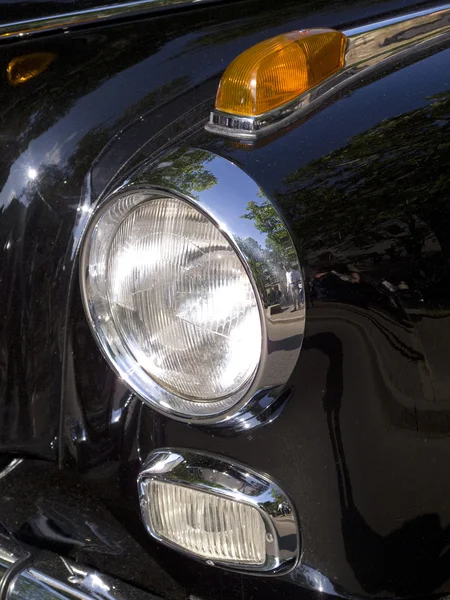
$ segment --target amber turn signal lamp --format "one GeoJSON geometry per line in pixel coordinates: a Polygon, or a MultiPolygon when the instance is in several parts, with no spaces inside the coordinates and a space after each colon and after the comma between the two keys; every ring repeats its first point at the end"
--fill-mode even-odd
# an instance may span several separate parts
{"type": "Polygon", "coordinates": [[[15,86],[26,82],[36,77],[46,70],[56,57],[55,53],[45,52],[37,52],[20,56],[10,61],[7,67],[7,75],[9,83],[15,86]]]}
{"type": "Polygon", "coordinates": [[[262,42],[246,50],[229,65],[222,77],[216,99],[216,109],[236,115],[252,117],[262,115],[287,103],[315,86],[344,67],[347,38],[342,32],[325,29],[312,29],[282,34],[262,42]]]}

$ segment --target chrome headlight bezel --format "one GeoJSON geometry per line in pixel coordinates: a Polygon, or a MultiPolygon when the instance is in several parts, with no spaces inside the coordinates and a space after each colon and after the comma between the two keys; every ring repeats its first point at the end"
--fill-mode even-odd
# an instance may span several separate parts
{"type": "MultiPolygon", "coordinates": [[[[188,189],[173,178],[173,166],[181,159],[185,165],[191,151],[187,150],[170,162],[171,154],[162,163],[142,166],[130,179],[101,202],[85,231],[80,258],[80,282],[83,303],[90,327],[105,357],[118,376],[145,402],[160,412],[179,420],[202,424],[211,424],[228,421],[233,417],[242,417],[251,401],[256,399],[263,408],[267,407],[280,393],[298,359],[304,331],[304,305],[289,320],[289,327],[277,321],[276,316],[270,315],[264,303],[264,290],[254,268],[254,257],[240,234],[238,218],[244,214],[249,196],[249,189],[253,190],[255,198],[265,198],[255,182],[232,163],[205,151],[196,151],[203,153],[209,169],[213,169],[216,182],[212,189],[198,193],[188,189]],[[107,314],[107,306],[97,307],[92,300],[92,278],[89,271],[89,254],[98,223],[104,214],[124,195],[134,195],[133,207],[154,197],[167,196],[177,198],[189,204],[207,218],[224,236],[242,263],[255,293],[261,325],[261,354],[259,364],[249,382],[236,393],[224,399],[209,402],[199,402],[182,398],[164,388],[147,374],[132,357],[124,344],[111,343],[112,336],[107,333],[112,325],[98,318],[100,314],[107,314]],[[275,360],[277,353],[270,347],[275,343],[282,344],[288,336],[291,340],[282,360],[275,360]],[[227,202],[230,197],[230,183],[233,179],[237,192],[232,193],[234,206],[232,210],[227,202]],[[239,193],[244,188],[247,193],[239,193]]],[[[289,233],[278,215],[274,210],[279,226],[285,231],[287,243],[291,245],[290,251],[297,257],[289,233]]],[[[254,223],[246,221],[244,229],[246,235],[256,229],[254,223]]],[[[254,234],[262,240],[260,231],[254,234]]],[[[301,273],[297,258],[296,268],[301,273]]]]}

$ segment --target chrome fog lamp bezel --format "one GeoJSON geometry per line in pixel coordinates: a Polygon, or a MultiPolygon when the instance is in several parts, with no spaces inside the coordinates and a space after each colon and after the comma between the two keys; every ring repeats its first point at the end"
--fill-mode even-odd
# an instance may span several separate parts
{"type": "MultiPolygon", "coordinates": [[[[130,179],[105,198],[94,212],[83,236],[80,261],[80,282],[82,299],[89,324],[103,354],[115,372],[142,400],[160,412],[178,420],[205,425],[220,423],[239,422],[245,429],[245,421],[254,415],[253,407],[262,412],[279,397],[298,359],[303,338],[305,315],[304,304],[289,320],[289,325],[278,322],[276,317],[269,315],[263,299],[264,292],[252,266],[252,255],[242,242],[239,219],[247,209],[247,201],[253,192],[254,197],[269,202],[256,183],[240,169],[229,161],[207,151],[195,149],[176,150],[155,163],[145,164],[132,175],[130,179]],[[112,347],[105,331],[105,323],[100,322],[89,293],[90,277],[88,265],[92,239],[102,215],[123,195],[141,195],[136,204],[147,201],[154,197],[167,196],[177,198],[187,203],[204,215],[224,236],[242,263],[253,288],[259,312],[262,338],[260,360],[252,378],[236,393],[226,398],[205,402],[182,398],[164,388],[149,375],[131,357],[124,344],[119,347],[112,347]],[[197,192],[182,184],[172,174],[180,160],[185,169],[194,151],[204,156],[204,162],[213,173],[216,182],[212,189],[197,192]],[[271,343],[279,344],[289,337],[290,341],[285,353],[273,352],[270,347],[271,343]],[[230,181],[234,182],[232,198],[234,205],[230,210],[230,181]]],[[[277,212],[273,209],[277,225],[283,232],[301,279],[301,270],[291,237],[277,212]]],[[[244,231],[247,236],[254,231],[254,237],[265,239],[251,221],[246,221],[244,231]]]]}
{"type": "Polygon", "coordinates": [[[161,543],[206,564],[234,571],[263,575],[275,575],[286,574],[294,568],[300,556],[300,536],[297,518],[292,502],[281,488],[268,476],[246,466],[213,454],[187,449],[165,448],[153,451],[146,460],[138,477],[138,489],[142,516],[146,529],[150,535],[161,543]],[[147,487],[151,481],[156,481],[185,486],[185,487],[245,504],[257,509],[263,520],[266,533],[266,558],[263,564],[255,565],[217,560],[212,560],[198,555],[161,536],[153,530],[148,514],[147,508],[149,499],[147,487]]]}

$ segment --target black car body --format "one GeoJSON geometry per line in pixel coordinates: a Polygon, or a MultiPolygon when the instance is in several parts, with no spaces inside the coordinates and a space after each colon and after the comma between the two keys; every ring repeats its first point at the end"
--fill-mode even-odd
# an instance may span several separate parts
{"type": "Polygon", "coordinates": [[[450,367],[450,177],[449,173],[450,59],[445,23],[441,35],[357,77],[313,109],[253,144],[205,131],[221,74],[233,59],[252,45],[284,32],[321,26],[345,32],[428,12],[447,19],[446,7],[418,1],[348,1],[245,0],[206,2],[141,2],[100,7],[92,1],[0,2],[1,142],[0,177],[0,451],[4,465],[0,480],[1,562],[0,598],[146,598],[268,598],[363,597],[408,598],[450,594],[450,367]],[[79,286],[79,259],[83,236],[99,204],[144,165],[160,165],[175,153],[191,152],[191,162],[169,172],[161,186],[189,186],[210,155],[234,165],[264,191],[291,233],[304,276],[305,331],[299,359],[276,404],[249,419],[246,427],[189,424],[154,410],[137,397],[105,360],[90,329],[79,286]],[[148,455],[159,448],[189,449],[220,456],[274,478],[292,501],[297,515],[301,548],[294,569],[280,575],[235,573],[198,561],[151,538],[142,522],[136,481],[148,455]],[[46,54],[51,61],[40,74],[21,84],[12,84],[8,69],[12,60],[34,53],[46,54]]]}

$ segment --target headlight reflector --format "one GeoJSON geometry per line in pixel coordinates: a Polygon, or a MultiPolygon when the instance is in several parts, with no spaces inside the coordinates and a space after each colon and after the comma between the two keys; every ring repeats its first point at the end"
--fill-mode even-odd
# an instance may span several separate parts
{"type": "Polygon", "coordinates": [[[100,210],[89,230],[82,258],[82,284],[85,304],[91,323],[105,353],[119,373],[142,398],[180,414],[201,416],[221,413],[239,400],[251,384],[261,358],[262,328],[256,296],[248,274],[237,252],[216,224],[190,202],[163,192],[140,190],[122,193],[100,210]]]}

